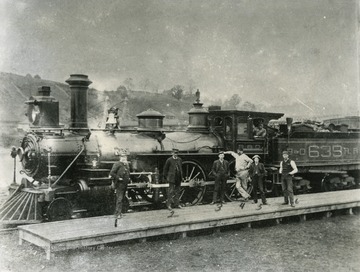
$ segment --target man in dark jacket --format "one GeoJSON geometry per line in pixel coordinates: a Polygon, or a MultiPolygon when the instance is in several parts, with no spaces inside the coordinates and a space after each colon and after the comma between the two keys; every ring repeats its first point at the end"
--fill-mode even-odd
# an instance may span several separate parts
{"type": "Polygon", "coordinates": [[[114,188],[116,193],[116,206],[115,215],[116,219],[120,219],[122,216],[123,201],[125,197],[126,189],[127,191],[127,186],[130,180],[130,173],[129,164],[127,160],[127,157],[125,152],[121,152],[119,162],[114,163],[109,175],[113,178],[112,184],[112,188],[114,188]]]}
{"type": "Polygon", "coordinates": [[[263,205],[267,205],[264,188],[264,176],[266,175],[266,171],[264,165],[264,164],[259,162],[260,158],[259,155],[256,155],[252,158],[254,161],[253,165],[252,163],[249,170],[249,174],[252,180],[253,188],[253,197],[254,203],[257,203],[257,191],[259,190],[261,196],[262,202],[263,205]]]}
{"type": "Polygon", "coordinates": [[[218,197],[220,197],[220,201],[222,204],[225,203],[224,199],[227,179],[230,177],[229,162],[228,161],[224,159],[224,153],[225,152],[221,151],[218,156],[220,156],[218,160],[214,161],[212,168],[212,172],[215,177],[215,183],[213,197],[213,201],[210,203],[213,204],[217,202],[218,197]]]}
{"type": "Polygon", "coordinates": [[[181,209],[180,203],[179,202],[179,198],[181,183],[183,179],[182,166],[182,162],[181,158],[178,157],[178,149],[173,149],[172,152],[172,156],[167,159],[163,170],[163,174],[165,178],[169,184],[167,204],[167,208],[171,211],[171,205],[174,204],[174,207],[177,208],[181,209]]]}

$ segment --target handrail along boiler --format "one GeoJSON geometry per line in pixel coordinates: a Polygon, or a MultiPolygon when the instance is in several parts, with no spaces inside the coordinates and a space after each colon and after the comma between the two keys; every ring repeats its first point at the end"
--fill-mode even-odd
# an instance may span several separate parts
{"type": "MultiPolygon", "coordinates": [[[[128,188],[128,196],[132,204],[150,202],[160,207],[166,197],[167,182],[162,175],[162,169],[173,148],[179,149],[183,162],[184,179],[181,185],[181,201],[183,205],[194,205],[205,200],[207,195],[211,194],[214,182],[211,173],[211,167],[220,150],[235,150],[241,146],[248,155],[260,155],[267,169],[266,188],[268,193],[279,193],[280,178],[278,172],[282,150],[288,150],[300,169],[299,174],[295,179],[295,190],[307,192],[312,186],[327,190],[349,188],[358,183],[360,161],[359,152],[359,131],[319,131],[308,125],[292,123],[290,118],[286,125],[276,121],[282,117],[283,113],[277,113],[231,110],[223,110],[216,106],[210,106],[207,110],[200,101],[200,92],[196,94],[197,98],[189,112],[189,124],[186,131],[178,131],[164,132],[163,123],[164,115],[154,110],[150,109],[137,115],[139,127],[131,131],[125,131],[118,127],[116,112],[110,108],[108,122],[106,129],[90,129],[87,120],[87,96],[88,86],[92,83],[86,75],[74,74],[67,80],[71,90],[70,123],[68,129],[59,124],[59,103],[51,94],[50,87],[41,87],[37,96],[33,96],[25,103],[29,105],[27,114],[31,125],[18,148],[13,148],[11,155],[22,162],[21,184],[12,183],[10,187],[11,196],[0,208],[0,222],[8,224],[19,224],[68,219],[81,212],[87,216],[109,214],[114,210],[114,199],[108,174],[120,151],[126,151],[131,165],[131,182],[128,188]],[[267,128],[267,137],[257,137],[253,135],[253,125],[260,122],[267,128]],[[277,128],[273,125],[274,121],[279,123],[277,128]]],[[[226,195],[229,200],[236,200],[239,196],[235,188],[234,169],[234,161],[229,157],[231,161],[232,175],[228,182],[226,195]]]]}

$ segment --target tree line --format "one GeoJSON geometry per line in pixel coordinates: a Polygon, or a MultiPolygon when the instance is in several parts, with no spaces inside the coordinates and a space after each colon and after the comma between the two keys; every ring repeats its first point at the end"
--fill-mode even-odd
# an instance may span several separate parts
{"type": "MultiPolygon", "coordinates": [[[[159,84],[155,83],[150,80],[146,78],[141,80],[136,84],[133,78],[128,77],[118,86],[116,90],[120,95],[122,99],[126,98],[130,95],[127,93],[134,91],[136,89],[148,92],[157,93],[161,93],[168,96],[172,97],[180,101],[194,96],[196,88],[195,82],[191,80],[186,88],[184,85],[178,84],[169,89],[160,91],[159,88],[159,84]]],[[[218,99],[210,100],[210,103],[222,106],[223,109],[234,110],[244,110],[255,111],[261,109],[261,105],[258,106],[253,103],[248,101],[244,101],[241,97],[241,95],[236,93],[229,98],[224,100],[218,99]]]]}

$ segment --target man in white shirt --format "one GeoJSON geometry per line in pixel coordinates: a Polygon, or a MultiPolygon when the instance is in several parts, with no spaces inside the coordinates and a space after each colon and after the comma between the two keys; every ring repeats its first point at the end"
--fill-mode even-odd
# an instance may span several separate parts
{"type": "Polygon", "coordinates": [[[224,152],[224,154],[228,154],[232,155],[235,159],[236,181],[236,187],[239,192],[245,200],[249,200],[250,196],[246,191],[247,189],[248,179],[249,175],[248,170],[253,162],[253,160],[246,155],[243,151],[243,147],[238,147],[237,152],[229,151],[224,152]]]}

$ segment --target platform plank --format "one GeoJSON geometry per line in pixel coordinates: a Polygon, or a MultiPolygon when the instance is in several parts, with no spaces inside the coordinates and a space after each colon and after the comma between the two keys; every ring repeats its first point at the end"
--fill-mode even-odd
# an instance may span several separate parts
{"type": "Polygon", "coordinates": [[[76,219],[22,226],[18,227],[20,244],[24,240],[44,248],[49,259],[53,252],[87,246],[97,245],[126,240],[139,239],[172,233],[181,233],[184,238],[187,232],[201,229],[216,228],[224,226],[273,219],[278,219],[284,217],[331,211],[339,209],[348,209],[360,206],[360,189],[343,191],[301,195],[297,196],[299,203],[295,208],[285,205],[281,205],[283,201],[282,197],[268,199],[269,204],[257,210],[258,205],[247,202],[242,210],[239,206],[240,202],[230,202],[223,205],[218,212],[218,205],[201,205],[174,209],[175,213],[173,217],[168,217],[170,213],[166,210],[158,210],[125,214],[123,218],[118,221],[118,227],[114,227],[114,216],[106,216],[76,219]]]}

